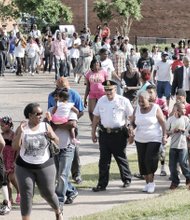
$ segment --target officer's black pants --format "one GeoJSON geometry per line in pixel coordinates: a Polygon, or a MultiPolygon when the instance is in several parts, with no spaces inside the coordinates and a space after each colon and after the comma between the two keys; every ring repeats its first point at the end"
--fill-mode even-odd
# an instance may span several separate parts
{"type": "Polygon", "coordinates": [[[128,162],[126,154],[126,148],[127,140],[125,135],[122,131],[117,133],[111,133],[109,134],[105,132],[100,131],[99,138],[100,151],[99,170],[99,178],[98,185],[102,187],[106,187],[108,185],[109,177],[109,172],[111,160],[112,155],[113,155],[118,165],[120,172],[121,180],[124,182],[128,180],[131,181],[131,171],[130,171],[128,162]]]}

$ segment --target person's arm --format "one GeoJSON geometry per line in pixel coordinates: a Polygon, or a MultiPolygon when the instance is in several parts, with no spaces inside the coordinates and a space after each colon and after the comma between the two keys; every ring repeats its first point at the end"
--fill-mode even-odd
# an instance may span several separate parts
{"type": "Polygon", "coordinates": [[[21,40],[22,39],[15,39],[15,46],[17,47],[19,43],[21,40]]]}
{"type": "Polygon", "coordinates": [[[157,71],[156,68],[153,72],[153,81],[155,84],[156,80],[156,75],[157,71]]]}
{"type": "Polygon", "coordinates": [[[100,117],[95,115],[94,114],[92,125],[92,129],[91,133],[92,137],[92,140],[95,144],[97,142],[96,129],[99,123],[100,119],[100,117]]]}
{"type": "Polygon", "coordinates": [[[127,126],[128,130],[128,135],[129,135],[128,139],[128,143],[131,144],[133,143],[135,134],[134,133],[135,127],[136,129],[135,121],[136,107],[133,112],[132,116],[128,117],[129,123],[127,126]]]}
{"type": "Polygon", "coordinates": [[[54,106],[51,113],[52,115],[56,112],[57,108],[57,106],[54,106]]]}
{"type": "Polygon", "coordinates": [[[2,153],[2,151],[5,145],[5,142],[2,135],[0,133],[0,153],[2,153]]]}
{"type": "Polygon", "coordinates": [[[156,116],[160,125],[162,129],[162,143],[165,144],[167,143],[167,138],[166,127],[165,120],[162,110],[161,111],[160,107],[158,107],[156,116]]]}
{"type": "Polygon", "coordinates": [[[22,143],[22,140],[21,140],[24,127],[26,126],[26,121],[22,121],[16,131],[12,142],[12,146],[14,150],[19,150],[20,147],[22,143]]]}
{"type": "Polygon", "coordinates": [[[90,84],[89,80],[86,80],[86,86],[84,98],[84,106],[86,109],[87,105],[87,98],[89,94],[90,88],[90,84]]]}
{"type": "Polygon", "coordinates": [[[112,77],[117,80],[120,81],[121,81],[121,79],[114,70],[113,72],[112,70],[112,77]]]}
{"type": "Polygon", "coordinates": [[[171,96],[174,96],[176,91],[176,89],[178,86],[178,78],[179,76],[177,75],[182,74],[178,72],[178,70],[177,68],[174,72],[174,76],[172,84],[171,92],[171,96]]]}
{"type": "Polygon", "coordinates": [[[78,117],[79,112],[77,108],[73,106],[72,106],[71,110],[77,114],[78,117]]]}

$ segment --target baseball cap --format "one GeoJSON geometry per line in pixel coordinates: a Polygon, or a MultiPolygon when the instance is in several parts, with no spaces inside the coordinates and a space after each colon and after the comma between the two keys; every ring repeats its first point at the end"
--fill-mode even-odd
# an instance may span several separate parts
{"type": "Polygon", "coordinates": [[[128,40],[129,42],[129,38],[130,37],[126,36],[125,35],[124,40],[128,40]]]}
{"type": "Polygon", "coordinates": [[[161,54],[161,56],[168,56],[168,53],[165,51],[164,50],[161,54]]]}

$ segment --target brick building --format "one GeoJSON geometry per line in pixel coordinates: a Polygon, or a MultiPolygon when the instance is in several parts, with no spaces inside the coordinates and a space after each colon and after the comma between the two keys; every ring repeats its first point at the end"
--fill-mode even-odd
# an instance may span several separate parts
{"type": "MultiPolygon", "coordinates": [[[[186,0],[143,0],[142,11],[143,18],[141,21],[133,23],[130,34],[130,38],[134,40],[134,36],[146,36],[167,37],[190,38],[190,30],[189,26],[190,14],[188,9],[190,8],[190,1],[186,0]]],[[[84,4],[85,0],[63,0],[64,4],[65,4],[71,7],[74,13],[74,20],[73,22],[79,32],[84,24],[84,4]]],[[[88,8],[89,26],[91,29],[92,33],[94,32],[96,25],[100,23],[96,15],[93,11],[93,4],[94,0],[88,0],[88,8]]],[[[112,34],[114,31],[114,27],[111,25],[112,34]]]]}

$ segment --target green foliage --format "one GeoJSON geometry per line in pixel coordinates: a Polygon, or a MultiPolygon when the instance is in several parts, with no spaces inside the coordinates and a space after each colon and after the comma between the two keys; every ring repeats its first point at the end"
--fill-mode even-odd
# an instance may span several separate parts
{"type": "Polygon", "coordinates": [[[94,10],[97,14],[97,15],[101,22],[104,21],[111,21],[111,19],[115,19],[114,20],[117,25],[119,22],[121,28],[120,29],[121,34],[126,35],[128,35],[132,24],[133,20],[139,20],[142,18],[141,11],[141,6],[142,0],[111,0],[111,2],[108,2],[104,0],[99,0],[101,1],[96,1],[94,5],[94,10]]]}
{"type": "Polygon", "coordinates": [[[42,22],[44,21],[52,25],[53,25],[61,21],[68,23],[72,23],[73,15],[71,9],[65,5],[59,0],[12,0],[11,4],[5,5],[3,4],[5,3],[0,3],[1,9],[0,13],[0,17],[2,18],[6,16],[6,18],[18,18],[21,14],[25,13],[35,17],[40,21],[42,22]]]}
{"type": "Polygon", "coordinates": [[[3,2],[0,2],[0,9],[1,7],[0,14],[0,19],[2,22],[6,22],[8,20],[12,20],[10,19],[15,18],[19,16],[19,14],[14,5],[14,3],[9,4],[5,4],[5,1],[1,1],[3,2]]]}
{"type": "Polygon", "coordinates": [[[16,5],[21,13],[31,13],[29,14],[36,17],[40,20],[42,19],[51,24],[55,24],[62,19],[63,20],[68,23],[71,23],[72,21],[72,13],[69,7],[65,6],[61,1],[57,0],[24,0],[26,1],[20,0],[14,0],[15,5],[16,5]]]}
{"type": "Polygon", "coordinates": [[[96,12],[97,16],[101,22],[110,22],[112,18],[112,15],[111,4],[104,0],[99,0],[101,1],[97,1],[94,3],[94,7],[93,11],[96,12]]]}

